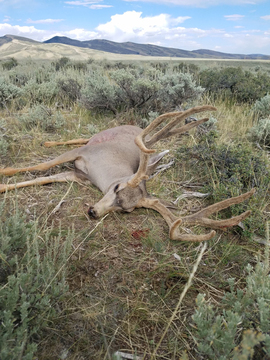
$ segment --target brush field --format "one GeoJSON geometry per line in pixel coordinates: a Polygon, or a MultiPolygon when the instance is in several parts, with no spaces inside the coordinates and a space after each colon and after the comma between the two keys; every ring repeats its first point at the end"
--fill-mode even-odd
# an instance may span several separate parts
{"type": "MultiPolygon", "coordinates": [[[[0,194],[0,279],[1,283],[0,294],[0,359],[7,359],[77,359],[169,359],[270,359],[270,325],[269,234],[268,225],[270,210],[270,170],[268,121],[261,136],[256,132],[260,119],[259,105],[270,89],[270,70],[262,63],[251,69],[243,68],[243,78],[251,80],[242,89],[238,83],[226,85],[229,81],[228,69],[239,69],[243,63],[216,68],[209,60],[203,69],[185,62],[180,64],[125,62],[74,62],[63,59],[38,65],[32,61],[19,63],[13,59],[0,62],[3,68],[0,80],[0,167],[23,167],[47,161],[72,148],[63,146],[47,148],[42,145],[46,141],[64,141],[77,138],[88,138],[99,131],[122,124],[145,126],[158,113],[205,104],[216,106],[218,111],[209,115],[209,125],[178,138],[169,139],[158,144],[160,150],[171,149],[166,161],[174,160],[173,166],[149,180],[148,192],[167,201],[174,201],[180,196],[197,192],[210,194],[205,197],[184,196],[177,202],[179,215],[193,213],[210,204],[242,193],[256,187],[256,194],[248,201],[227,211],[219,216],[230,217],[251,208],[253,214],[241,225],[224,232],[218,231],[216,237],[205,244],[170,241],[166,223],[157,212],[146,209],[138,209],[130,213],[112,213],[99,220],[89,219],[87,209],[102,197],[100,191],[92,185],[73,183],[56,183],[44,186],[27,187],[0,194]],[[223,84],[214,91],[212,84],[201,83],[208,68],[223,76],[223,84]]],[[[19,173],[11,177],[0,176],[0,184],[15,183],[72,169],[72,163],[66,163],[44,172],[19,173]]],[[[267,107],[263,119],[270,119],[267,107]]],[[[190,229],[200,233],[208,229],[190,229]]]]}

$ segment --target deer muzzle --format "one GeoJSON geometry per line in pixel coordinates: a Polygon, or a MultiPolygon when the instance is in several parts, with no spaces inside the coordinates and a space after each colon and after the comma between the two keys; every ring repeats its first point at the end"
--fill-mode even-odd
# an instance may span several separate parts
{"type": "Polygon", "coordinates": [[[92,218],[97,219],[98,217],[97,213],[94,209],[92,205],[88,210],[88,215],[92,218]]]}
{"type": "Polygon", "coordinates": [[[116,206],[115,205],[115,194],[111,191],[110,191],[98,202],[96,203],[88,209],[88,215],[92,218],[97,219],[112,211],[119,210],[121,209],[116,206]]]}

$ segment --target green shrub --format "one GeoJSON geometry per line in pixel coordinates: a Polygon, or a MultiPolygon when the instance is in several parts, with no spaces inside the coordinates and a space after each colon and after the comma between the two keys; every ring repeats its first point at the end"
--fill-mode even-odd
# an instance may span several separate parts
{"type": "Polygon", "coordinates": [[[92,136],[98,133],[99,132],[99,128],[94,124],[88,124],[87,127],[87,132],[92,136]]]}
{"type": "Polygon", "coordinates": [[[168,72],[169,66],[169,65],[167,61],[162,61],[160,62],[151,62],[150,64],[154,69],[163,74],[166,74],[167,70],[168,72]]]}
{"type": "Polygon", "coordinates": [[[117,113],[118,103],[117,88],[108,77],[108,76],[100,71],[96,70],[97,71],[92,71],[86,79],[86,83],[84,87],[81,92],[82,96],[81,98],[81,102],[84,107],[89,110],[93,109],[100,110],[107,110],[111,111],[115,114],[117,113]]]}
{"type": "Polygon", "coordinates": [[[25,359],[32,359],[37,347],[35,340],[40,333],[56,315],[56,305],[67,290],[67,285],[65,280],[67,259],[70,252],[72,237],[69,235],[62,245],[61,240],[61,228],[58,232],[58,236],[54,237],[50,231],[40,235],[38,224],[34,222],[27,222],[25,217],[16,208],[12,214],[4,209],[4,204],[0,205],[0,215],[1,219],[0,228],[0,313],[0,360],[25,359]]]}
{"type": "Polygon", "coordinates": [[[3,158],[7,155],[7,151],[9,146],[8,140],[7,142],[8,136],[4,133],[6,133],[6,125],[7,125],[5,120],[4,119],[0,119],[0,159],[1,157],[3,158]]]}
{"type": "Polygon", "coordinates": [[[266,118],[268,119],[260,119],[258,122],[258,124],[252,127],[249,132],[249,137],[251,141],[261,144],[265,146],[270,146],[270,118],[266,118]]]}
{"type": "Polygon", "coordinates": [[[198,352],[201,354],[206,355],[213,359],[227,360],[232,351],[236,345],[237,336],[237,329],[238,325],[241,321],[241,317],[236,313],[235,313],[230,310],[224,310],[221,315],[217,315],[217,312],[211,304],[206,304],[205,295],[199,294],[196,300],[197,309],[192,317],[193,320],[196,325],[195,338],[198,344],[198,352]]]}
{"type": "Polygon", "coordinates": [[[269,256],[269,244],[265,250],[264,259],[259,259],[255,267],[248,265],[247,270],[247,274],[244,287],[235,289],[235,283],[234,279],[229,279],[230,291],[223,296],[222,303],[220,307],[215,306],[206,301],[205,295],[199,294],[196,300],[197,309],[192,317],[196,327],[193,333],[198,345],[198,353],[212,359],[251,359],[254,354],[256,359],[262,359],[270,356],[270,305],[269,301],[270,297],[269,256]]]}
{"type": "Polygon", "coordinates": [[[60,71],[65,70],[69,68],[72,68],[77,71],[82,72],[86,72],[87,70],[87,62],[79,61],[72,61],[67,57],[62,57],[57,61],[52,63],[52,65],[55,69],[56,71],[60,71]]]}
{"type": "Polygon", "coordinates": [[[18,61],[14,58],[10,58],[12,59],[7,60],[2,63],[3,70],[10,70],[15,67],[18,66],[18,61]]]}
{"type": "Polygon", "coordinates": [[[66,67],[66,66],[70,61],[71,60],[67,57],[61,57],[60,59],[55,62],[52,62],[52,66],[54,67],[56,71],[58,71],[66,67]]]}
{"type": "Polygon", "coordinates": [[[31,76],[28,74],[23,73],[19,73],[18,74],[17,69],[9,73],[9,80],[12,84],[17,86],[22,87],[30,80],[31,76]]]}
{"type": "Polygon", "coordinates": [[[59,91],[58,94],[59,99],[60,97],[61,102],[65,104],[70,104],[68,105],[75,103],[80,97],[81,86],[76,79],[68,78],[66,79],[58,79],[57,83],[59,91]]]}
{"type": "Polygon", "coordinates": [[[0,108],[7,105],[9,103],[13,100],[19,97],[23,92],[20,88],[10,83],[7,83],[5,79],[4,78],[0,78],[0,108]]]}
{"type": "Polygon", "coordinates": [[[257,116],[261,119],[262,118],[270,118],[270,94],[267,94],[267,95],[260,99],[256,101],[252,109],[257,116]]]}
{"type": "Polygon", "coordinates": [[[177,157],[180,162],[187,161],[191,172],[196,176],[198,169],[198,159],[200,162],[200,178],[205,180],[205,187],[204,191],[211,193],[211,202],[218,202],[230,197],[239,195],[255,187],[257,191],[248,203],[243,203],[232,206],[226,210],[227,216],[236,216],[249,209],[252,210],[252,215],[245,220],[245,225],[243,235],[253,238],[254,232],[260,235],[264,235],[265,227],[265,219],[262,215],[262,211],[268,203],[268,193],[270,189],[270,171],[268,161],[262,155],[248,144],[234,144],[232,143],[228,145],[220,144],[216,141],[218,135],[216,131],[211,131],[200,138],[198,144],[190,148],[186,147],[179,148],[177,157]]]}
{"type": "Polygon", "coordinates": [[[5,157],[7,154],[7,149],[8,151],[9,144],[1,134],[0,135],[0,157],[5,157]]]}
{"type": "Polygon", "coordinates": [[[77,71],[82,72],[86,72],[87,70],[87,63],[80,61],[75,61],[70,63],[69,62],[68,67],[70,67],[77,71]]]}
{"type": "Polygon", "coordinates": [[[27,82],[24,87],[24,94],[25,98],[29,104],[33,105],[34,104],[42,104],[51,105],[55,100],[58,94],[58,89],[57,84],[55,80],[45,81],[40,83],[36,81],[37,80],[32,78],[32,79],[27,82]]]}
{"type": "Polygon", "coordinates": [[[159,103],[159,111],[162,112],[173,110],[181,105],[186,102],[198,100],[201,96],[204,90],[202,87],[196,85],[195,81],[193,79],[191,74],[185,73],[178,73],[176,74],[166,74],[160,78],[160,88],[157,94],[157,98],[159,103]]]}
{"type": "Polygon", "coordinates": [[[155,112],[151,111],[147,114],[147,118],[142,118],[138,124],[140,127],[145,128],[160,115],[158,112],[155,112]]]}
{"type": "Polygon", "coordinates": [[[117,91],[118,101],[120,105],[123,109],[142,109],[145,111],[151,110],[152,100],[156,94],[159,88],[158,82],[146,76],[140,72],[140,69],[135,70],[133,69],[122,69],[111,72],[111,77],[117,85],[118,87],[117,91]]]}
{"type": "Polygon", "coordinates": [[[157,111],[161,113],[172,110],[181,105],[185,102],[197,99],[201,96],[203,89],[197,85],[190,74],[174,73],[163,75],[162,72],[138,67],[138,68],[115,69],[106,74],[104,71],[95,69],[86,79],[86,84],[82,91],[81,103],[88,109],[102,110],[103,109],[112,111],[115,115],[119,111],[133,109],[144,116],[151,111],[157,111]]]}
{"type": "Polygon", "coordinates": [[[200,69],[197,65],[190,63],[181,62],[181,63],[173,65],[173,72],[177,72],[188,73],[195,75],[197,78],[200,69]]]}
{"type": "Polygon", "coordinates": [[[200,83],[210,94],[214,99],[221,96],[225,99],[229,99],[241,103],[248,103],[252,104],[255,101],[266,95],[266,93],[270,91],[270,77],[265,73],[258,72],[254,74],[249,71],[245,71],[240,67],[237,68],[233,67],[228,67],[219,70],[217,69],[207,69],[200,72],[200,83]]]}
{"type": "Polygon", "coordinates": [[[41,105],[36,105],[29,109],[28,115],[27,113],[19,117],[19,122],[24,125],[28,129],[35,127],[39,127],[44,130],[50,132],[54,131],[62,127],[65,123],[65,119],[60,112],[56,112],[49,108],[45,106],[41,105]]]}

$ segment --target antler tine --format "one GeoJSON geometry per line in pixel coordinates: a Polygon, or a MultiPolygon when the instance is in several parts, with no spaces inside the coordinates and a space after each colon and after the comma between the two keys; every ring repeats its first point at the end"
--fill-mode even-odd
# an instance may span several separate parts
{"type": "Polygon", "coordinates": [[[143,198],[137,206],[140,207],[150,208],[159,212],[163,217],[170,228],[169,233],[171,240],[189,241],[196,242],[205,241],[210,239],[215,236],[216,232],[213,230],[209,233],[200,235],[188,234],[184,234],[180,233],[179,226],[192,225],[200,225],[217,229],[223,229],[237,225],[247,217],[249,216],[251,212],[247,211],[237,216],[223,220],[217,220],[209,219],[208,216],[223,209],[227,208],[232,205],[240,203],[252,196],[256,190],[252,189],[251,191],[236,197],[231,198],[209,206],[206,208],[192,215],[190,215],[180,218],[176,216],[157,199],[153,198],[143,198]]]}
{"type": "Polygon", "coordinates": [[[196,235],[192,234],[180,234],[179,227],[182,223],[182,218],[179,218],[172,213],[168,208],[159,201],[159,199],[153,198],[142,198],[136,207],[150,208],[160,213],[167,223],[169,227],[169,236],[171,240],[187,241],[196,242],[200,242],[208,240],[215,236],[216,232],[213,230],[207,234],[196,235]]]}
{"type": "Polygon", "coordinates": [[[146,174],[147,167],[150,154],[155,152],[157,150],[153,149],[150,149],[146,148],[145,144],[144,144],[146,136],[152,131],[166,119],[169,118],[174,117],[178,114],[182,114],[182,112],[177,112],[179,113],[171,112],[173,113],[168,113],[161,115],[158,117],[151,123],[135,138],[135,142],[141,151],[140,156],[140,160],[139,167],[137,171],[132,179],[128,181],[128,185],[134,188],[138,186],[142,180],[147,180],[148,176],[146,174]]]}
{"type": "Polygon", "coordinates": [[[225,209],[231,206],[231,205],[235,205],[240,203],[244,201],[250,197],[257,191],[254,187],[253,189],[248,192],[245,193],[235,197],[229,198],[209,206],[206,208],[196,213],[198,216],[203,217],[207,217],[216,212],[218,212],[223,209],[225,209]]]}
{"type": "Polygon", "coordinates": [[[179,128],[171,130],[180,123],[179,122],[192,114],[197,113],[204,111],[208,111],[217,110],[215,107],[207,105],[192,108],[183,112],[173,112],[164,114],[159,116],[150,124],[135,138],[135,142],[141,151],[139,168],[134,176],[128,183],[129,186],[134,187],[138,186],[142,180],[146,180],[149,178],[146,174],[147,166],[150,154],[154,153],[157,150],[153,149],[149,149],[153,144],[162,139],[178,134],[183,133],[200,124],[207,121],[209,118],[205,118],[198,121],[187,124],[179,128]],[[165,126],[151,137],[150,139],[146,140],[146,136],[148,135],[155,129],[163,122],[169,118],[174,118],[165,126]]]}
{"type": "Polygon", "coordinates": [[[247,211],[235,217],[223,220],[215,220],[207,218],[212,214],[221,210],[242,202],[250,197],[255,193],[256,189],[253,189],[248,192],[236,197],[230,198],[212,205],[211,205],[204,209],[192,215],[187,216],[182,218],[182,222],[189,225],[202,225],[208,227],[215,228],[217,229],[230,227],[234,226],[238,224],[243,220],[250,215],[251,211],[247,211]]]}
{"type": "MultiPolygon", "coordinates": [[[[158,117],[143,130],[141,134],[140,134],[136,137],[135,142],[140,149],[142,151],[149,154],[153,153],[157,150],[146,148],[145,144],[145,139],[147,135],[148,135],[157,127],[163,122],[169,118],[174,118],[178,115],[179,116],[184,113],[182,111],[180,112],[174,112],[168,113],[161,115],[158,117]]],[[[164,127],[161,131],[165,129],[172,121],[164,127]]],[[[152,139],[154,135],[153,135],[151,139],[146,141],[149,143],[152,139]]]]}
{"type": "Polygon", "coordinates": [[[149,157],[149,153],[146,153],[141,151],[140,156],[140,160],[139,167],[137,171],[134,175],[127,183],[130,186],[134,188],[138,186],[142,180],[146,180],[150,177],[147,175],[146,174],[149,157]]]}
{"type": "MultiPolygon", "coordinates": [[[[214,107],[209,105],[204,105],[206,106],[200,106],[189,109],[183,112],[175,113],[168,113],[171,114],[175,114],[175,119],[171,120],[166,126],[152,136],[151,139],[147,140],[146,143],[149,146],[151,146],[158,141],[162,139],[164,139],[174,135],[183,133],[191,129],[192,128],[197,126],[204,122],[208,121],[209,119],[207,118],[194,122],[185,125],[172,131],[171,131],[174,127],[178,125],[180,121],[188,117],[193,114],[198,113],[205,111],[214,111],[218,110],[214,107]]],[[[166,115],[165,113],[164,116],[166,115]]],[[[160,124],[156,125],[157,126],[160,124]]]]}

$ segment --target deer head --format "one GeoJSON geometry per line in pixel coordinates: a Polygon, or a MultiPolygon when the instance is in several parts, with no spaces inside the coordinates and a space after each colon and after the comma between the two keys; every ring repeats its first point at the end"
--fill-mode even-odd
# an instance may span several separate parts
{"type": "MultiPolygon", "coordinates": [[[[141,199],[149,197],[146,188],[146,182],[143,178],[135,187],[130,185],[130,182],[134,175],[118,179],[118,182],[112,183],[109,189],[103,198],[97,203],[89,208],[88,212],[89,216],[97,219],[105,214],[113,211],[117,211],[132,212],[136,208],[138,204],[141,199]]],[[[169,151],[167,150],[158,154],[152,155],[147,164],[146,175],[147,178],[151,176],[154,172],[160,161],[169,151]]]]}

